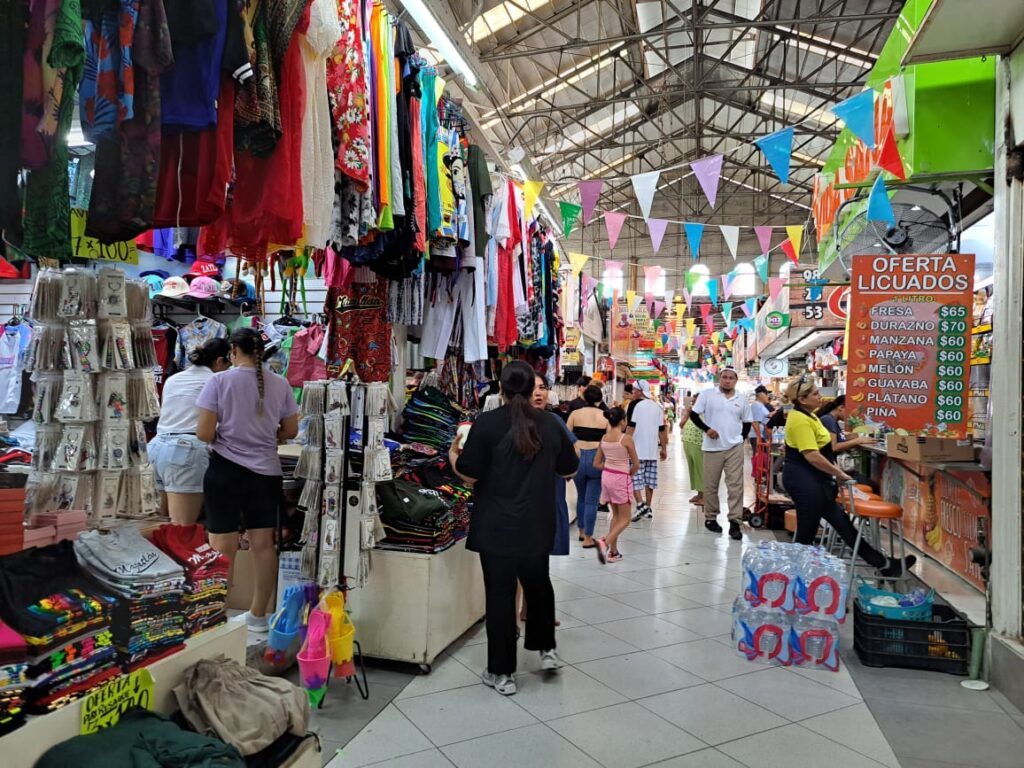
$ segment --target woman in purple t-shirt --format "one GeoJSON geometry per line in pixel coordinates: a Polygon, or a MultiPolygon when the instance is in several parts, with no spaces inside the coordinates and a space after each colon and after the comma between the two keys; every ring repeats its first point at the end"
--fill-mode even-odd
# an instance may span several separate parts
{"type": "Polygon", "coordinates": [[[204,498],[211,545],[233,561],[239,545],[238,531],[247,530],[255,567],[255,586],[251,608],[245,616],[249,629],[259,632],[268,632],[266,612],[277,577],[277,556],[274,540],[279,505],[282,494],[282,471],[277,452],[278,443],[296,436],[298,431],[298,407],[287,380],[263,366],[264,347],[261,335],[253,329],[243,328],[234,332],[229,339],[232,368],[214,375],[205,385],[197,401],[199,412],[197,437],[211,446],[210,462],[204,480],[204,498]]]}

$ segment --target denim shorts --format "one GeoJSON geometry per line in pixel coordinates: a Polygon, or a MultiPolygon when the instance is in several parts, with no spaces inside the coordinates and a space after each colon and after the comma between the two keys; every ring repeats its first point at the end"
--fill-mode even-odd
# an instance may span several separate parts
{"type": "Polygon", "coordinates": [[[158,492],[203,494],[203,482],[209,461],[209,447],[193,435],[158,435],[148,445],[149,458],[154,470],[155,482],[158,492]]]}

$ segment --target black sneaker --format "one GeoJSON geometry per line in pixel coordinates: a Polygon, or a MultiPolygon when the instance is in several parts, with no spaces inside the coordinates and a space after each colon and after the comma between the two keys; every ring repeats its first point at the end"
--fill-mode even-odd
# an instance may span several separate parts
{"type": "Polygon", "coordinates": [[[723,529],[720,525],[716,520],[705,520],[705,528],[709,531],[715,533],[722,533],[723,529]]]}
{"type": "Polygon", "coordinates": [[[918,559],[913,555],[908,555],[902,562],[895,558],[890,557],[886,566],[878,570],[882,576],[888,578],[894,578],[903,576],[905,571],[909,572],[918,559]]]}
{"type": "Polygon", "coordinates": [[[643,518],[645,515],[647,508],[646,504],[642,503],[638,503],[637,506],[636,511],[632,518],[631,517],[632,522],[636,522],[643,518]]]}
{"type": "Polygon", "coordinates": [[[729,529],[729,535],[731,539],[736,540],[742,540],[743,537],[739,523],[735,522],[730,522],[729,529]]]}
{"type": "Polygon", "coordinates": [[[654,514],[653,510],[650,506],[645,504],[644,516],[649,519],[653,519],[654,514]]]}
{"type": "Polygon", "coordinates": [[[597,507],[597,511],[606,513],[610,511],[610,506],[606,503],[599,503],[597,507]]]}

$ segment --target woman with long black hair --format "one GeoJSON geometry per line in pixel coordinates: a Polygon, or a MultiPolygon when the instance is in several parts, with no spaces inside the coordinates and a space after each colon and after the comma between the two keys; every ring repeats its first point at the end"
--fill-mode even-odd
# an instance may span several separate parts
{"type": "Polygon", "coordinates": [[[556,484],[574,475],[579,461],[564,428],[555,422],[556,416],[533,408],[531,400],[535,383],[533,370],[526,363],[517,361],[505,366],[500,377],[503,407],[479,414],[461,451],[454,446],[449,455],[454,470],[465,480],[474,485],[474,502],[467,548],[480,554],[485,588],[488,662],[481,681],[505,696],[516,693],[516,584],[521,582],[529,609],[525,635],[525,648],[540,652],[542,670],[553,671],[563,666],[555,652],[555,612],[554,595],[547,564],[556,536],[556,484]]]}
{"type": "MultiPolygon", "coordinates": [[[[807,377],[802,376],[787,387],[786,397],[794,405],[785,423],[785,438],[786,450],[782,482],[796,509],[797,525],[794,542],[807,545],[814,543],[821,519],[825,520],[851,548],[855,545],[857,532],[846,512],[837,503],[838,490],[837,483],[849,482],[851,478],[835,464],[831,435],[822,424],[815,412],[821,405],[822,398],[815,383],[807,377]]],[[[885,555],[861,540],[858,552],[859,557],[880,571],[883,576],[899,576],[916,563],[915,556],[907,556],[904,562],[885,555]]]]}

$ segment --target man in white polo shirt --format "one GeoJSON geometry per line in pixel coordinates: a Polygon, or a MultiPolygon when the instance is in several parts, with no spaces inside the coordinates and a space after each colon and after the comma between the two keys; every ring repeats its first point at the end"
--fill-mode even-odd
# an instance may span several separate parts
{"type": "Polygon", "coordinates": [[[700,393],[692,409],[690,420],[705,433],[702,444],[704,472],[704,495],[705,527],[712,532],[719,533],[723,530],[717,520],[720,509],[719,486],[724,471],[728,495],[729,536],[736,540],[742,539],[740,524],[742,520],[744,484],[743,472],[744,460],[744,442],[750,431],[752,418],[750,406],[746,398],[736,392],[737,374],[733,368],[726,368],[719,375],[719,386],[700,393]]]}
{"type": "Polygon", "coordinates": [[[663,409],[652,397],[650,384],[646,381],[639,381],[634,391],[640,393],[640,399],[636,401],[632,414],[628,421],[627,433],[633,437],[641,469],[633,478],[634,494],[637,505],[634,522],[645,516],[649,518],[653,517],[652,501],[654,492],[658,483],[658,460],[664,461],[667,457],[667,436],[663,409]]]}

